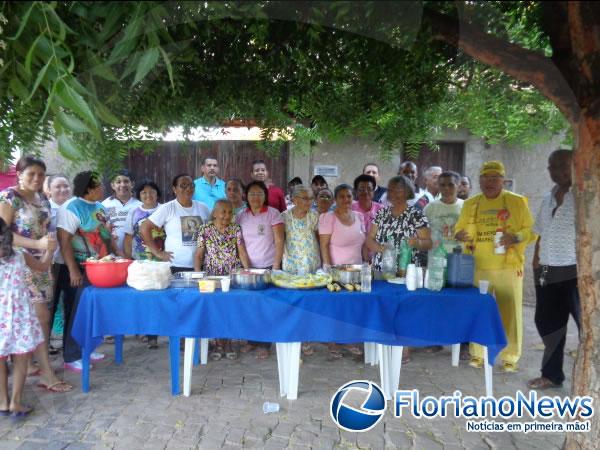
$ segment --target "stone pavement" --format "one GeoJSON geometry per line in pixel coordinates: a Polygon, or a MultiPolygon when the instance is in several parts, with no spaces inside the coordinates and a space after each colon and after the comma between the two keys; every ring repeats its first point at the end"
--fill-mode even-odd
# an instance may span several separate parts
{"type": "MultiPolygon", "coordinates": [[[[78,375],[65,372],[65,378],[77,387],[68,394],[50,394],[34,386],[37,379],[29,379],[26,388],[26,403],[35,407],[35,413],[25,421],[15,423],[7,418],[0,418],[0,449],[7,449],[214,449],[260,448],[341,449],[365,448],[380,449],[496,449],[560,448],[565,435],[554,433],[488,433],[466,432],[464,418],[430,419],[394,418],[390,409],[378,425],[367,433],[341,432],[332,421],[328,410],[331,397],[342,384],[354,379],[369,379],[379,383],[378,367],[365,366],[346,355],[342,360],[329,361],[324,346],[318,345],[316,354],[304,358],[300,374],[299,398],[295,402],[278,398],[277,366],[274,355],[266,361],[257,361],[252,354],[244,355],[237,361],[224,360],[195,367],[191,397],[171,397],[167,341],[161,338],[159,350],[150,350],[132,337],[125,340],[124,363],[118,367],[113,364],[113,348],[104,344],[100,349],[108,354],[108,361],[97,364],[91,375],[91,391],[88,395],[81,393],[78,375]],[[282,409],[277,413],[263,415],[262,404],[266,400],[279,402],[282,409]]],[[[433,355],[414,351],[412,362],[402,368],[401,388],[419,389],[422,395],[450,395],[458,388],[465,395],[484,395],[483,371],[471,368],[462,362],[459,368],[451,368],[449,347],[442,352],[433,355]]],[[[541,343],[533,324],[533,308],[525,307],[525,343],[520,372],[509,375],[494,371],[495,394],[515,396],[515,390],[527,391],[525,381],[538,375],[542,351],[541,343]]],[[[576,348],[576,327],[570,323],[567,351],[576,348]]],[[[568,395],[571,386],[568,381],[562,389],[551,391],[550,395],[568,395]]],[[[566,356],[566,370],[569,379],[573,361],[572,356],[566,356]]]]}

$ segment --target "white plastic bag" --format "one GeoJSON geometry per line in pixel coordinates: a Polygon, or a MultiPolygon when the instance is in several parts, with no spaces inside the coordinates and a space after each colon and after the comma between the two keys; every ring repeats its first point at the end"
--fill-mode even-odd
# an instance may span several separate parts
{"type": "Polygon", "coordinates": [[[170,262],[138,261],[137,260],[128,266],[128,273],[127,284],[132,287],[138,290],[146,290],[165,289],[169,287],[171,275],[170,266],[170,262]]]}

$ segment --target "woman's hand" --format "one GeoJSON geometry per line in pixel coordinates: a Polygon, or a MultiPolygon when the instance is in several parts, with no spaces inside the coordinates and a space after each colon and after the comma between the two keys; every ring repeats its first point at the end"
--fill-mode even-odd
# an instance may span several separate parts
{"type": "Polygon", "coordinates": [[[79,269],[71,269],[73,270],[69,270],[70,283],[72,287],[78,287],[82,285],[83,277],[79,269]]]}
{"type": "Polygon", "coordinates": [[[473,240],[466,230],[462,230],[457,233],[456,233],[454,237],[455,239],[456,240],[460,242],[469,242],[473,240]]]}
{"type": "Polygon", "coordinates": [[[45,250],[49,253],[54,253],[58,246],[58,243],[56,237],[54,233],[49,233],[42,239],[46,239],[46,246],[45,250]]]}
{"type": "Polygon", "coordinates": [[[168,262],[172,261],[173,257],[173,252],[169,252],[169,251],[164,250],[156,253],[155,252],[155,256],[161,260],[161,261],[168,262]]]}
{"type": "Polygon", "coordinates": [[[36,241],[36,245],[38,251],[39,250],[43,251],[48,249],[49,233],[48,234],[41,238],[36,241]]]}

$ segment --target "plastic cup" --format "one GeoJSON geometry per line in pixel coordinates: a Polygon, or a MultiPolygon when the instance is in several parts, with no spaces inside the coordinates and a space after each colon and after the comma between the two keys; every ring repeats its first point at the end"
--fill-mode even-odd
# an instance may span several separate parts
{"type": "Polygon", "coordinates": [[[220,281],[222,292],[228,292],[230,288],[230,278],[224,278],[220,280],[220,281]]]}
{"type": "Polygon", "coordinates": [[[480,294],[486,294],[488,293],[489,285],[489,281],[487,280],[479,280],[479,288],[480,294]]]}
{"type": "Polygon", "coordinates": [[[263,406],[263,410],[264,414],[274,413],[279,411],[280,407],[281,406],[277,403],[271,402],[266,401],[268,402],[264,402],[263,406]]]}

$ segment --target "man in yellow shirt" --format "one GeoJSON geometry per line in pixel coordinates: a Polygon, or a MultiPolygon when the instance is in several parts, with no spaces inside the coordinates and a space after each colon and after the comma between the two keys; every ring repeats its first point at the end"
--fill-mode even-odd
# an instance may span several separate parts
{"type": "MultiPolygon", "coordinates": [[[[484,163],[480,171],[480,186],[482,192],[465,201],[458,221],[455,227],[456,239],[465,243],[466,251],[473,254],[475,261],[475,285],[480,280],[488,280],[490,284],[490,292],[495,296],[502,319],[508,343],[507,347],[500,354],[505,372],[516,372],[522,348],[522,309],[524,254],[526,246],[534,241],[535,235],[532,230],[534,220],[526,198],[503,189],[505,173],[504,165],[498,161],[489,161],[484,163]]],[[[483,348],[476,344],[471,344],[470,352],[472,357],[470,365],[477,367],[483,367],[483,348]]]]}

